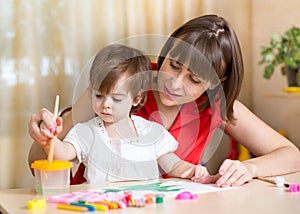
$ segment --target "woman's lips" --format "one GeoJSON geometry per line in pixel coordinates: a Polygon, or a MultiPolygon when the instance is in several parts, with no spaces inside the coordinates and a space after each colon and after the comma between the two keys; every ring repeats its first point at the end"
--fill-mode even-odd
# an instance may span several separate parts
{"type": "Polygon", "coordinates": [[[178,98],[182,96],[177,94],[172,93],[170,90],[169,91],[167,87],[164,87],[164,93],[171,97],[178,98]]]}

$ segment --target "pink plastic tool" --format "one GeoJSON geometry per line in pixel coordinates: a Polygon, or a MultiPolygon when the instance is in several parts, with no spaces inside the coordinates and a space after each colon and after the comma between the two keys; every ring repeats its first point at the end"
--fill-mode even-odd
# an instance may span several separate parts
{"type": "Polygon", "coordinates": [[[289,191],[292,192],[300,192],[300,184],[289,184],[289,191]]]}
{"type": "Polygon", "coordinates": [[[177,200],[188,200],[197,199],[198,197],[198,195],[197,194],[193,194],[188,191],[185,191],[180,193],[174,198],[177,200]]]}

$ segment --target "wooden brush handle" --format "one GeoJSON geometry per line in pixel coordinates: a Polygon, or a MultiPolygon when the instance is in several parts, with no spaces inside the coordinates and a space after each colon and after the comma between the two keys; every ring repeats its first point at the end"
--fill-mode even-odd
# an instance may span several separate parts
{"type": "MultiPolygon", "coordinates": [[[[50,145],[48,155],[48,162],[51,163],[52,163],[54,154],[55,140],[55,136],[54,138],[50,140],[50,145]]],[[[59,95],[57,95],[55,100],[54,113],[54,119],[56,119],[58,115],[59,98],[59,95]]]]}

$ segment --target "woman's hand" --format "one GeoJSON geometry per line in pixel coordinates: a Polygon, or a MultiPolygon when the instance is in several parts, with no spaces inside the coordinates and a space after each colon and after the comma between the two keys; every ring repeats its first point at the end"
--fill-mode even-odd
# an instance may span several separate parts
{"type": "Polygon", "coordinates": [[[217,175],[209,176],[198,179],[198,182],[203,183],[216,183],[217,187],[221,187],[240,186],[247,182],[251,181],[253,179],[253,175],[252,171],[251,166],[245,162],[241,162],[237,160],[234,160],[226,159],[221,166],[217,175]]]}
{"type": "Polygon", "coordinates": [[[28,131],[31,137],[38,143],[43,146],[47,145],[50,139],[51,139],[55,136],[62,131],[62,118],[60,117],[54,119],[54,115],[48,110],[44,108],[40,110],[39,114],[33,114],[28,124],[28,131]]]}

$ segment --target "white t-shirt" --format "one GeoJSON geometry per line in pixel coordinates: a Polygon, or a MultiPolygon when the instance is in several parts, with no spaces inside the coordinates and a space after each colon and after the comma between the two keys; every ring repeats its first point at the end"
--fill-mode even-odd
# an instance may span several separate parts
{"type": "Polygon", "coordinates": [[[159,172],[157,160],[161,155],[175,151],[178,147],[178,143],[175,139],[164,127],[157,123],[146,120],[138,116],[133,115],[131,116],[138,134],[138,137],[124,139],[116,141],[112,141],[109,137],[106,131],[102,120],[100,117],[96,117],[84,123],[79,123],[74,126],[63,140],[71,143],[76,150],[78,162],[83,162],[86,167],[85,173],[85,177],[88,183],[99,183],[124,180],[138,180],[155,179],[159,177],[159,172]]]}

